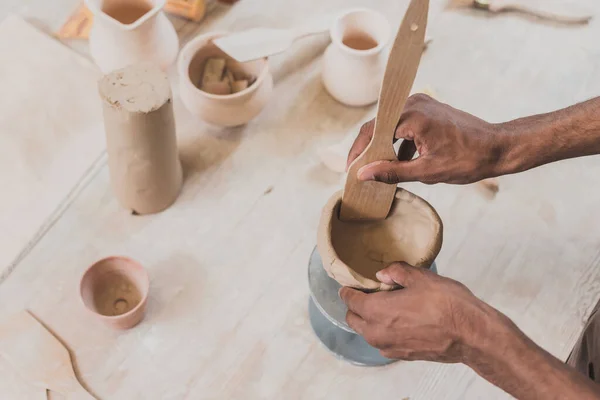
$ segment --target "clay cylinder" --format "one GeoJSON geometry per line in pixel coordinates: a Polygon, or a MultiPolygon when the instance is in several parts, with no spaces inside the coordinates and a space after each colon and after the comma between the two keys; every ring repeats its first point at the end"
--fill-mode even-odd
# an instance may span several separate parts
{"type": "Polygon", "coordinates": [[[107,141],[107,149],[111,183],[116,196],[123,206],[139,214],[155,213],[164,210],[176,200],[182,184],[182,171],[177,149],[171,90],[167,76],[156,66],[148,64],[140,64],[126,67],[106,75],[99,81],[99,91],[103,102],[104,122],[107,141]]]}

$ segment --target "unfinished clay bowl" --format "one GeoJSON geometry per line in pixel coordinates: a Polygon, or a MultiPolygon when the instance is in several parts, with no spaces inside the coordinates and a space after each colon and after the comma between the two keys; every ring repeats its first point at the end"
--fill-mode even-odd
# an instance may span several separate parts
{"type": "Polygon", "coordinates": [[[244,63],[239,63],[227,55],[212,43],[213,39],[226,35],[226,32],[214,32],[199,36],[192,40],[181,50],[178,60],[179,86],[182,100],[190,112],[198,116],[205,121],[212,124],[226,127],[239,126],[247,123],[258,115],[267,103],[271,95],[273,87],[273,81],[266,58],[244,63]],[[212,94],[201,90],[198,86],[202,76],[205,60],[211,57],[217,57],[227,59],[227,69],[257,78],[248,88],[236,93],[223,95],[212,94]]]}
{"type": "Polygon", "coordinates": [[[145,312],[149,288],[149,276],[143,267],[137,262],[130,258],[119,256],[113,256],[98,261],[89,267],[83,275],[80,284],[80,296],[85,306],[92,314],[111,327],[117,329],[128,329],[138,324],[142,319],[145,312]]]}
{"type": "Polygon", "coordinates": [[[317,247],[328,275],[342,285],[370,291],[377,290],[391,290],[397,287],[378,282],[375,273],[393,262],[402,261],[416,267],[429,268],[441,249],[443,225],[439,216],[433,207],[423,199],[408,191],[398,188],[388,217],[383,220],[367,222],[344,222],[339,219],[339,213],[342,191],[336,192],[324,207],[318,229],[317,247]]]}

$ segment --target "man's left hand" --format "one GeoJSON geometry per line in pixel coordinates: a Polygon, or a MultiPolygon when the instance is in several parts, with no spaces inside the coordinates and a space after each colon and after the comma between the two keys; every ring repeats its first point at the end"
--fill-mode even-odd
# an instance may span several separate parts
{"type": "Polygon", "coordinates": [[[347,287],[340,289],[340,296],[348,307],[346,319],[348,324],[370,344],[380,350],[381,354],[387,358],[409,360],[425,360],[450,363],[465,362],[471,349],[470,344],[476,341],[480,328],[484,326],[491,308],[476,297],[463,285],[453,280],[438,275],[426,269],[416,268],[404,263],[395,263],[377,273],[377,277],[381,282],[400,285],[404,288],[399,290],[366,294],[358,290],[347,287]]]}

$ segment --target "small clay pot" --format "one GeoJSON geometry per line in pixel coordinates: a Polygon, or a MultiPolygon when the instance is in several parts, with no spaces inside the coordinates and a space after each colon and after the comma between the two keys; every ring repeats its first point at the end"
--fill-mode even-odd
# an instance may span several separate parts
{"type": "Polygon", "coordinates": [[[141,321],[145,312],[149,289],[149,277],[143,266],[131,258],[120,256],[112,256],[98,261],[90,266],[83,275],[80,282],[80,295],[84,305],[92,314],[109,326],[115,329],[128,329],[133,327],[141,321]]]}
{"type": "Polygon", "coordinates": [[[441,219],[433,207],[423,199],[408,191],[398,187],[388,216],[383,220],[364,222],[347,222],[339,220],[339,212],[343,191],[336,192],[324,207],[318,229],[317,246],[323,261],[323,265],[329,276],[342,285],[370,291],[377,290],[391,290],[398,287],[379,282],[374,274],[394,262],[405,262],[416,267],[429,268],[437,256],[441,248],[443,227],[441,219]]]}
{"type": "Polygon", "coordinates": [[[190,112],[198,116],[205,121],[212,124],[227,127],[237,126],[245,124],[258,115],[267,103],[271,95],[273,87],[273,81],[266,58],[244,63],[239,63],[227,55],[212,43],[213,39],[226,35],[226,32],[214,32],[199,36],[187,43],[180,53],[178,60],[178,66],[180,93],[183,102],[190,112]],[[255,81],[247,88],[239,92],[226,95],[217,95],[202,91],[199,87],[205,60],[211,57],[217,57],[226,59],[228,68],[243,75],[255,77],[255,81]]]}

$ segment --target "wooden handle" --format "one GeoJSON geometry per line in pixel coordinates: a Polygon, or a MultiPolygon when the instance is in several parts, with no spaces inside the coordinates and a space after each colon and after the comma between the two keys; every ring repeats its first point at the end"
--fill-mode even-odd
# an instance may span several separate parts
{"type": "Polygon", "coordinates": [[[512,11],[524,13],[543,19],[568,24],[585,24],[589,22],[592,17],[591,15],[575,16],[564,15],[523,5],[514,3],[506,4],[496,4],[492,3],[489,7],[490,11],[495,12],[512,11]]]}
{"type": "Polygon", "coordinates": [[[395,130],[398,123],[414,81],[423,50],[427,22],[428,2],[423,1],[422,7],[410,7],[405,16],[406,21],[421,21],[402,25],[399,30],[395,41],[390,52],[382,84],[372,142],[371,146],[392,146],[395,130]]]}
{"type": "Polygon", "coordinates": [[[389,213],[396,191],[396,186],[374,181],[363,182],[358,180],[357,173],[361,167],[375,161],[397,159],[393,146],[394,133],[415,78],[423,49],[429,2],[428,0],[411,0],[390,52],[381,88],[373,138],[363,153],[350,165],[345,185],[340,211],[340,219],[348,221],[385,219],[389,213]]]}

